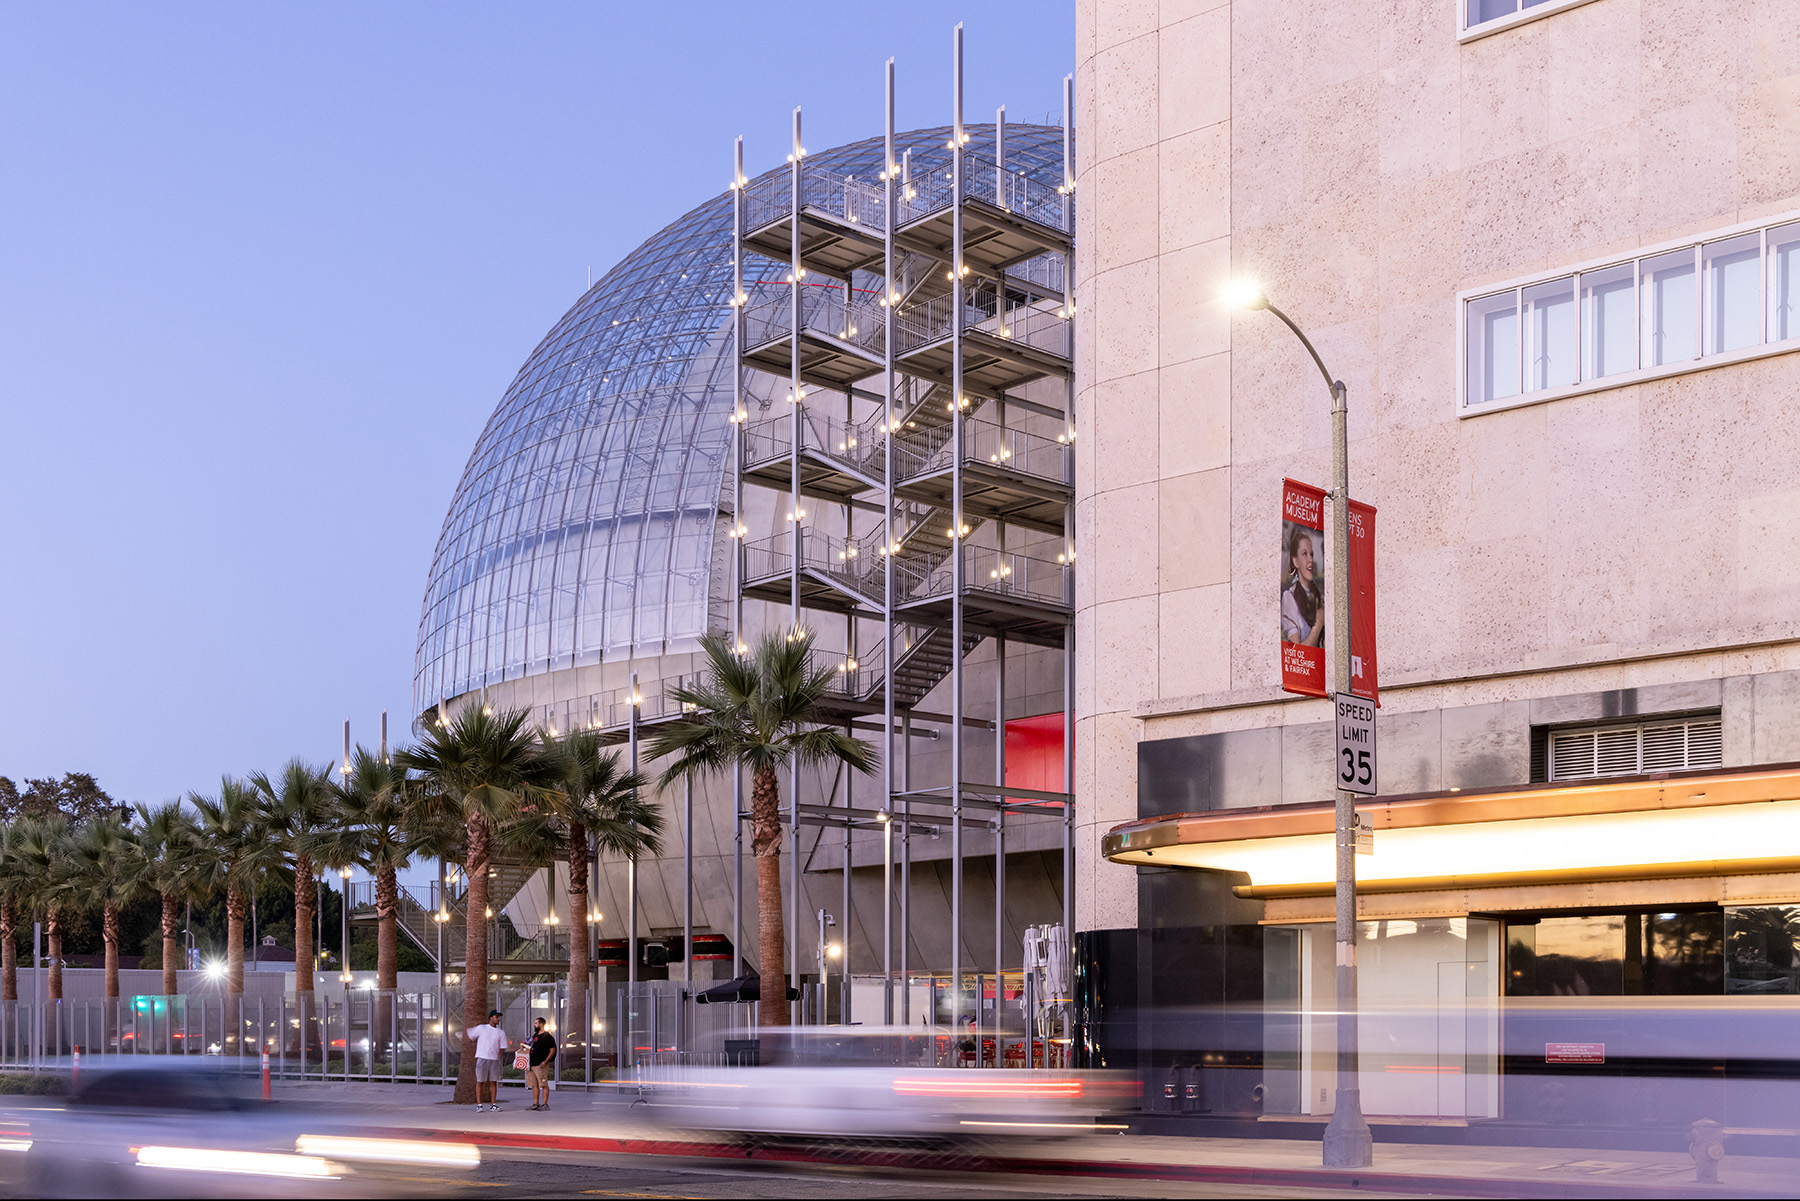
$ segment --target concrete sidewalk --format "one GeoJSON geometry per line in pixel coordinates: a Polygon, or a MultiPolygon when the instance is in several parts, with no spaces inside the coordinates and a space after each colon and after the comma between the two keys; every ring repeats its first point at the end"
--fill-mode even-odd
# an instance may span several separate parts
{"type": "Polygon", "coordinates": [[[448,1086],[283,1083],[277,1086],[276,1097],[365,1108],[370,1127],[497,1148],[530,1148],[686,1158],[865,1164],[888,1169],[990,1171],[1017,1175],[1341,1189],[1476,1196],[1660,1197],[1665,1196],[1800,1196],[1800,1159],[1726,1155],[1716,1185],[1696,1184],[1694,1164],[1686,1153],[1378,1143],[1372,1168],[1353,1172],[1322,1169],[1316,1142],[1288,1139],[1211,1138],[1102,1134],[1045,1142],[991,1144],[979,1153],[887,1152],[795,1142],[746,1146],[711,1134],[682,1131],[654,1121],[622,1094],[558,1090],[548,1112],[532,1112],[525,1089],[501,1089],[502,1109],[479,1114],[450,1102],[448,1086]]]}

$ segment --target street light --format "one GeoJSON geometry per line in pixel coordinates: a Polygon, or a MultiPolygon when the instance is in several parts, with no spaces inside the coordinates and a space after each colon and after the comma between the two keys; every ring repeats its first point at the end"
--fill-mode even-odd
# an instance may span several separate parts
{"type": "Polygon", "coordinates": [[[826,930],[836,926],[835,917],[821,907],[817,912],[818,929],[817,962],[820,979],[817,1010],[819,1025],[826,1025],[828,1016],[827,1001],[828,957],[835,957],[838,953],[838,947],[827,943],[826,930]]]}
{"type": "Polygon", "coordinates": [[[340,909],[341,915],[341,965],[340,980],[347,985],[352,981],[352,974],[348,963],[349,942],[349,881],[353,872],[349,867],[339,869],[339,874],[343,884],[340,909]]]}
{"type": "MultiPolygon", "coordinates": [[[[1337,1098],[1323,1140],[1323,1165],[1329,1168],[1365,1167],[1372,1163],[1372,1136],[1360,1107],[1355,934],[1355,794],[1339,789],[1335,798],[1335,925],[1337,1001],[1337,1098]]],[[[1251,311],[1268,311],[1280,319],[1301,342],[1317,366],[1328,387],[1332,403],[1333,463],[1332,514],[1332,654],[1334,695],[1351,692],[1347,420],[1347,387],[1330,373],[1316,349],[1297,324],[1271,302],[1257,282],[1239,278],[1226,285],[1222,298],[1229,307],[1251,311]]]]}

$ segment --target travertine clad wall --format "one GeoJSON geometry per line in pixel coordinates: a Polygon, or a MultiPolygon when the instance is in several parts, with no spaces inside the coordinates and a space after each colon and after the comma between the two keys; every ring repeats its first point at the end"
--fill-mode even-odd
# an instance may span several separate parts
{"type": "Polygon", "coordinates": [[[1080,815],[1078,924],[1084,929],[1135,923],[1134,873],[1098,859],[1098,834],[1137,813],[1135,744],[1142,738],[1321,722],[1323,703],[1285,700],[1276,688],[1274,551],[1279,477],[1330,484],[1328,396],[1300,345],[1268,314],[1227,315],[1215,299],[1230,274],[1253,274],[1308,333],[1349,388],[1352,492],[1380,507],[1378,562],[1384,717],[1615,688],[1721,678],[1800,667],[1800,355],[1790,354],[1473,418],[1457,417],[1457,291],[1800,209],[1800,26],[1791,0],[1599,0],[1460,44],[1455,0],[1078,1],[1078,450],[1077,784],[1080,815]]]}
{"type": "Polygon", "coordinates": [[[1232,426],[1228,321],[1213,300],[1230,263],[1231,95],[1231,5],[1220,3],[1079,3],[1078,7],[1078,284],[1082,317],[1077,358],[1078,544],[1077,656],[1078,927],[1134,923],[1137,886],[1132,872],[1107,866],[1098,859],[1098,834],[1135,814],[1135,748],[1142,724],[1134,710],[1176,683],[1183,692],[1221,690],[1230,687],[1231,572],[1230,535],[1232,426]]]}

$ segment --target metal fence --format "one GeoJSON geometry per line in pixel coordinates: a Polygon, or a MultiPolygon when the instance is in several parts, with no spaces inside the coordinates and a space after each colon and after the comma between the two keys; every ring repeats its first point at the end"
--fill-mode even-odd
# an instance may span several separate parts
{"type": "MultiPolygon", "coordinates": [[[[272,1077],[292,1080],[446,1083],[456,1080],[463,1041],[462,990],[453,988],[415,991],[363,989],[279,997],[234,997],[217,993],[35,1003],[29,1001],[0,1003],[0,1070],[55,1070],[106,1059],[150,1055],[198,1055],[259,1065],[266,1052],[272,1077]]],[[[566,1087],[605,1081],[615,1062],[606,1016],[592,1015],[592,1038],[567,1029],[567,989],[561,984],[532,984],[490,990],[489,1005],[503,1012],[502,1026],[512,1043],[527,1039],[538,1016],[559,1038],[559,1078],[566,1087]]]]}
{"type": "MultiPolygon", "coordinates": [[[[145,1055],[205,1056],[258,1068],[265,1053],[272,1078],[301,1081],[451,1083],[457,1075],[463,1042],[462,990],[454,988],[415,990],[348,989],[295,996],[235,997],[216,992],[107,999],[0,1003],[0,1070],[66,1070],[79,1064],[145,1055]]],[[[487,1005],[499,1010],[510,1043],[525,1040],[539,1016],[559,1039],[558,1082],[565,1088],[644,1078],[644,1068],[754,1063],[760,1004],[699,1004],[697,997],[706,984],[653,981],[593,991],[587,1032],[571,1029],[566,983],[539,983],[492,988],[487,1005]]],[[[951,978],[922,975],[894,986],[893,1021],[916,1031],[938,1065],[970,1067],[1061,1067],[1069,1062],[1065,998],[1039,998],[1033,973],[968,974],[962,983],[964,1026],[952,1028],[951,978]]],[[[885,1008],[879,986],[803,983],[796,1013],[802,1026],[843,1023],[848,991],[857,993],[860,1024],[880,1024],[885,1008]]]]}

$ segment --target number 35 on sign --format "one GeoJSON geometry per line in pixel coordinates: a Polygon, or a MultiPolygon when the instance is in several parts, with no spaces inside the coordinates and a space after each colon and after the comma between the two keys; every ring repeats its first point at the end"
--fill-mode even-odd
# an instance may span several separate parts
{"type": "Polygon", "coordinates": [[[1364,795],[1374,795],[1378,792],[1377,779],[1375,703],[1350,694],[1339,693],[1334,696],[1335,708],[1336,781],[1338,789],[1364,795]]]}

